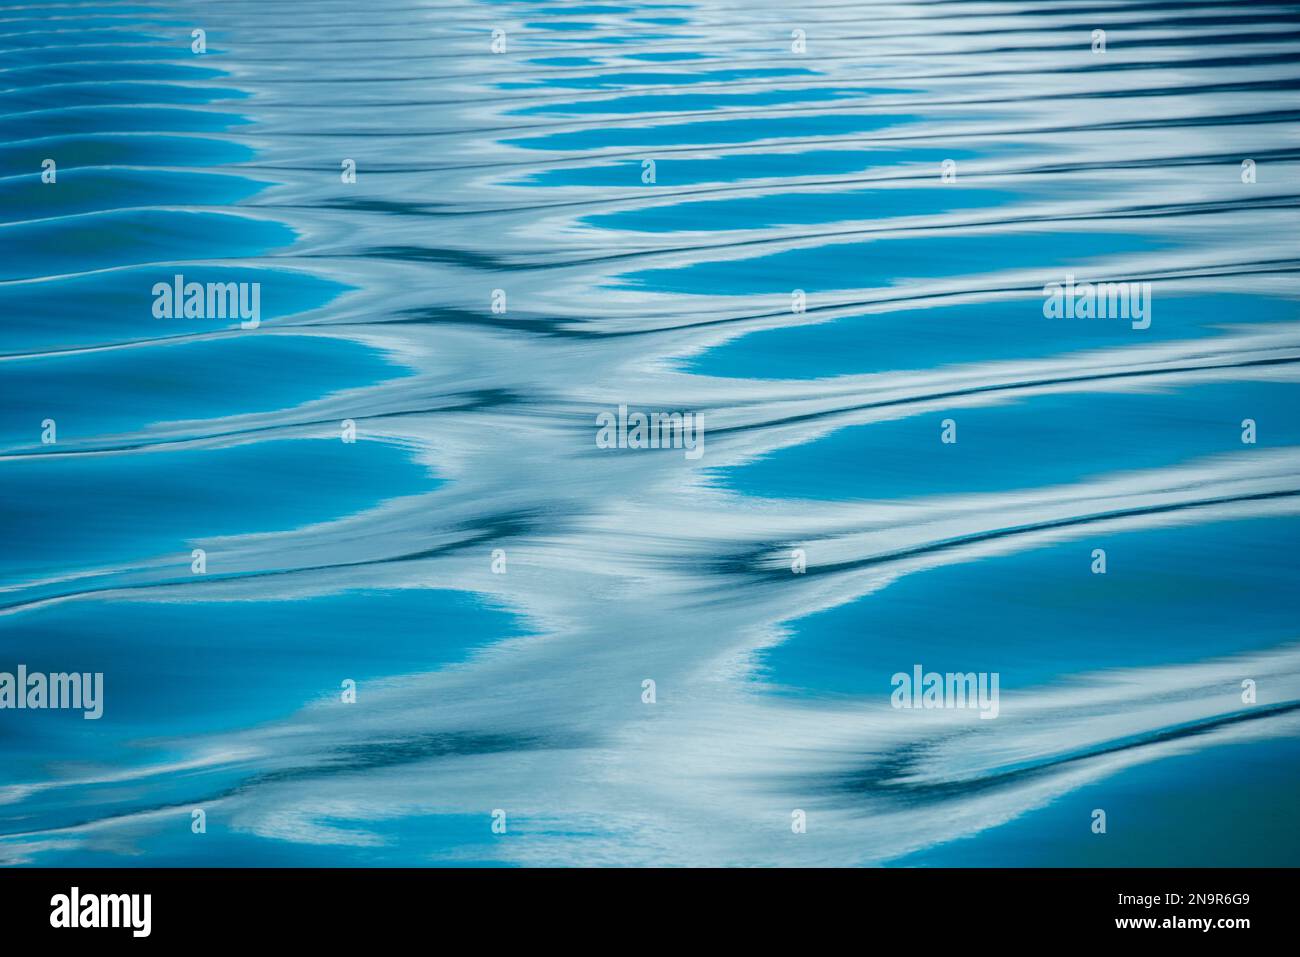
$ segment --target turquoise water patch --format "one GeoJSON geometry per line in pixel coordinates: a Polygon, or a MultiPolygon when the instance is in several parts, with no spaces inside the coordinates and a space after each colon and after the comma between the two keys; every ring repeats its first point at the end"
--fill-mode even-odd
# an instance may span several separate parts
{"type": "Polygon", "coordinates": [[[40,172],[45,158],[55,158],[60,172],[77,167],[102,166],[180,167],[212,167],[249,162],[255,154],[249,147],[237,143],[198,136],[182,136],[108,134],[88,135],[73,134],[26,141],[22,143],[0,146],[0,176],[8,177],[40,172]]]}
{"type": "Polygon", "coordinates": [[[588,57],[544,57],[531,59],[529,62],[545,66],[571,67],[588,66],[593,66],[599,64],[598,60],[588,57]]]}
{"type": "MultiPolygon", "coordinates": [[[[260,283],[262,325],[321,307],[353,287],[304,273],[269,269],[185,263],[174,267],[150,265],[45,281],[20,282],[0,285],[0,354],[20,354],[239,329],[239,319],[155,318],[153,289],[158,282],[173,284],[178,271],[188,283],[260,283]]],[[[239,332],[244,335],[257,335],[257,330],[239,332]]]]}
{"type": "MultiPolygon", "coordinates": [[[[303,706],[361,707],[378,692],[378,682],[391,676],[431,673],[470,658],[477,649],[529,633],[519,618],[462,592],[414,589],[353,591],[333,596],[276,601],[153,603],[131,602],[82,602],[60,605],[0,622],[0,652],[8,662],[24,663],[31,673],[102,673],[102,716],[87,722],[80,711],[5,712],[10,721],[22,719],[22,738],[6,740],[6,758],[0,783],[48,780],[50,766],[71,768],[88,776],[185,759],[187,755],[152,742],[220,741],[219,735],[294,716],[303,706]],[[340,701],[344,677],[356,682],[357,705],[340,701]]],[[[86,783],[55,798],[0,807],[0,830],[14,830],[13,814],[21,815],[20,829],[53,828],[75,823],[86,807],[122,813],[167,804],[188,804],[234,791],[249,779],[248,767],[237,761],[209,768],[177,768],[133,782],[86,783]]],[[[222,833],[220,811],[210,811],[209,836],[222,833]]],[[[322,779],[345,769],[326,763],[318,771],[322,779]]],[[[366,749],[371,755],[388,744],[377,741],[366,749]]],[[[188,835],[189,807],[184,808],[185,831],[188,835]]]]}
{"type": "Polygon", "coordinates": [[[381,354],[362,344],[322,336],[236,335],[189,342],[182,340],[148,347],[56,355],[9,361],[4,368],[7,402],[0,406],[0,447],[32,446],[39,440],[39,423],[48,417],[56,421],[62,436],[84,438],[139,431],[159,422],[206,419],[291,408],[335,393],[401,377],[410,371],[386,361],[381,354]],[[220,370],[219,382],[214,381],[213,370],[220,370]]]}
{"type": "Polygon", "coordinates": [[[692,83],[719,83],[740,80],[817,75],[817,71],[804,68],[747,68],[667,73],[609,73],[591,76],[565,77],[550,77],[540,80],[510,84],[511,88],[534,88],[541,89],[559,87],[581,89],[604,89],[643,86],[679,86],[692,83]]]}
{"type": "MultiPolygon", "coordinates": [[[[62,47],[45,45],[38,48],[6,51],[6,62],[14,67],[33,65],[46,66],[66,61],[97,64],[101,74],[114,68],[119,61],[163,61],[191,57],[190,38],[186,35],[183,40],[178,36],[174,47],[147,45],[128,45],[105,44],[68,45],[62,47]]],[[[209,45],[209,55],[218,52],[209,45]]]]}
{"type": "Polygon", "coordinates": [[[952,364],[1038,358],[1046,355],[1211,335],[1219,325],[1238,323],[1269,323],[1300,320],[1300,302],[1249,295],[1169,295],[1156,288],[1152,298],[1152,325],[1144,330],[1133,330],[1131,323],[1120,320],[1049,320],[1042,316],[1042,297],[900,310],[842,318],[829,322],[758,331],[729,341],[683,362],[684,371],[707,376],[796,380],[938,367],[952,364]]]}
{"type": "MultiPolygon", "coordinates": [[[[115,267],[203,259],[250,257],[274,248],[290,246],[297,236],[292,228],[276,221],[213,212],[138,209],[123,210],[0,226],[0,239],[12,252],[0,264],[0,280],[25,279],[115,267]]],[[[156,269],[159,281],[167,281],[176,270],[164,265],[156,269]]]]}
{"type": "Polygon", "coordinates": [[[252,122],[243,116],[215,111],[133,105],[129,106],[88,106],[36,111],[0,117],[0,137],[11,142],[61,135],[83,135],[100,132],[137,133],[221,132],[252,122]]]}
{"type": "Polygon", "coordinates": [[[502,143],[530,149],[556,151],[568,150],[576,151],[624,146],[668,146],[679,148],[688,145],[751,143],[762,140],[872,132],[909,121],[909,117],[892,115],[830,114],[807,114],[767,118],[720,120],[584,130],[506,140],[502,143]]]}
{"type": "MultiPolygon", "coordinates": [[[[621,33],[603,32],[598,38],[601,43],[619,47],[640,42],[680,39],[669,34],[657,33],[621,33]]],[[[545,36],[530,36],[530,41],[541,46],[552,45],[556,48],[563,48],[567,45],[588,43],[597,38],[573,37],[567,34],[577,31],[553,31],[545,36]]]]}
{"type": "Polygon", "coordinates": [[[718,231],[767,228],[784,225],[807,225],[855,220],[873,220],[892,217],[933,215],[957,210],[1008,205],[1022,197],[1009,191],[935,186],[921,189],[783,193],[734,199],[709,200],[650,206],[585,217],[583,222],[595,228],[648,232],[669,232],[699,230],[718,231]]]}
{"type": "Polygon", "coordinates": [[[42,50],[70,40],[73,46],[88,44],[97,45],[120,44],[162,44],[171,39],[162,33],[122,29],[97,29],[122,21],[105,18],[96,20],[78,15],[76,21],[79,28],[72,34],[55,29],[40,29],[55,26],[51,22],[38,20],[19,20],[6,18],[0,30],[0,53],[16,49],[42,50]],[[32,30],[19,32],[24,23],[32,30]],[[88,23],[94,23],[96,27],[88,27],[88,23]]]}
{"type": "Polygon", "coordinates": [[[564,21],[531,21],[524,24],[524,28],[557,32],[592,31],[598,29],[598,24],[590,22],[564,21]]]}
{"type": "Polygon", "coordinates": [[[543,104],[511,111],[515,115],[564,114],[631,114],[657,112],[704,111],[730,107],[737,108],[799,103],[827,102],[841,99],[867,96],[896,91],[873,88],[815,88],[811,89],[778,89],[739,93],[697,93],[651,94],[604,99],[543,104]]]}
{"type": "Polygon", "coordinates": [[[205,104],[218,101],[241,99],[249,95],[237,89],[205,86],[187,86],[171,83],[116,82],[112,83],[87,83],[48,85],[22,90],[9,90],[0,94],[0,113],[10,115],[42,110],[56,97],[62,94],[73,97],[82,105],[108,105],[149,103],[160,104],[180,103],[205,104]]]}
{"type": "Polygon", "coordinates": [[[651,52],[627,54],[626,59],[638,60],[649,62],[678,62],[699,60],[713,58],[703,53],[690,51],[664,51],[662,52],[651,52]]]}
{"type": "Polygon", "coordinates": [[[1064,484],[1102,475],[1174,465],[1215,454],[1251,455],[1256,449],[1300,446],[1300,422],[1291,412],[1300,396],[1299,384],[1262,382],[1200,384],[1162,393],[1074,392],[1036,395],[1030,402],[1010,399],[1004,404],[950,410],[843,428],[803,445],[783,448],[748,464],[714,471],[719,484],[738,493],[765,498],[833,500],[899,499],[933,495],[1002,491],[1064,484]],[[1257,444],[1243,445],[1241,422],[1248,417],[1257,421],[1257,444]],[[942,423],[950,418],[956,423],[956,444],[941,443],[942,423]]]}
{"type": "MultiPolygon", "coordinates": [[[[1294,797],[1300,790],[1300,742],[1293,738],[1213,744],[1196,753],[1175,755],[1119,771],[1053,800],[1050,804],[976,836],[935,846],[890,862],[892,866],[929,867],[1293,867],[1300,854],[1300,820],[1295,813],[1294,797]],[[1093,809],[1106,810],[1106,834],[1092,833],[1093,809]]],[[[1143,889],[1139,892],[1202,892],[1210,889],[1197,885],[1143,889]]],[[[1159,911],[1116,907],[1116,915],[1153,916],[1159,911]]]]}
{"type": "MultiPolygon", "coordinates": [[[[792,637],[761,653],[758,676],[781,693],[799,696],[851,695],[889,703],[892,675],[922,664],[924,671],[999,673],[1002,692],[1070,681],[1088,672],[1189,663],[1220,656],[1270,649],[1296,641],[1293,597],[1300,584],[1300,566],[1293,546],[1300,532],[1300,517],[1281,517],[1133,531],[1097,530],[1071,540],[1010,554],[958,562],[906,575],[855,601],[788,623],[792,637]],[[1107,574],[1092,574],[1094,548],[1106,550],[1107,574]],[[944,609],[961,609],[959,620],[944,609]]],[[[1225,686],[1225,712],[1239,701],[1239,686],[1225,686]]],[[[815,551],[809,550],[809,567],[816,564],[815,551]]],[[[1002,713],[1014,705],[1003,699],[1002,713]]]]}
{"type": "MultiPolygon", "coordinates": [[[[797,180],[804,177],[835,176],[913,163],[938,165],[945,158],[961,159],[973,155],[949,150],[851,150],[813,150],[804,152],[744,153],[704,159],[666,157],[656,160],[657,184],[662,186],[725,183],[767,178],[797,180]]],[[[510,184],[524,186],[632,186],[643,189],[652,187],[641,184],[641,160],[629,160],[622,163],[567,167],[537,171],[510,184]]]]}
{"type": "MultiPolygon", "coordinates": [[[[403,449],[380,442],[345,443],[336,439],[277,439],[229,447],[80,456],[43,454],[11,459],[0,473],[0,523],[20,546],[0,554],[0,573],[5,581],[28,581],[56,571],[143,559],[175,552],[177,577],[189,574],[191,543],[214,537],[291,528],[341,518],[385,500],[431,490],[440,484],[403,449]]],[[[209,554],[208,573],[221,573],[219,554],[209,554]]]]}
{"type": "MultiPolygon", "coordinates": [[[[179,841],[171,834],[154,835],[139,842],[143,853],[137,858],[85,848],[72,854],[55,848],[41,852],[34,863],[41,866],[114,867],[152,866],[163,867],[209,866],[214,867],[327,867],[331,866],[376,867],[435,865],[442,867],[497,867],[510,866],[492,858],[491,818],[483,814],[410,815],[396,820],[354,822],[368,834],[378,833],[384,843],[316,844],[295,841],[287,835],[283,840],[232,830],[218,809],[209,816],[206,834],[193,840],[179,841]]],[[[176,812],[174,826],[182,835],[190,835],[189,808],[176,812]]],[[[334,819],[327,823],[345,829],[350,822],[334,819]]]]}
{"type": "Polygon", "coordinates": [[[39,170],[26,175],[0,180],[0,222],[12,222],[132,207],[204,205],[209,206],[234,205],[262,191],[268,184],[240,176],[187,171],[131,169],[127,168],[103,169],[91,167],[58,170],[56,183],[43,183],[39,170]]]}
{"type": "MultiPolygon", "coordinates": [[[[32,87],[65,84],[81,84],[92,87],[103,81],[104,64],[95,62],[69,62],[10,69],[3,73],[6,88],[11,91],[32,87]]],[[[194,82],[228,77],[227,71],[205,66],[167,62],[122,62],[113,65],[112,72],[114,81],[194,82]]]]}
{"type": "Polygon", "coordinates": [[[243,91],[213,86],[179,86],[174,83],[79,83],[57,86],[45,86],[28,90],[11,90],[0,95],[0,113],[13,115],[42,109],[60,94],[75,96],[79,103],[105,105],[147,103],[215,103],[219,100],[239,100],[247,96],[243,91]]]}
{"type": "Polygon", "coordinates": [[[738,295],[777,292],[788,298],[791,289],[805,289],[810,296],[821,290],[894,286],[905,280],[1026,268],[1041,267],[1055,270],[1043,280],[1064,280],[1064,266],[1074,267],[1104,257],[1162,248],[1168,242],[1125,232],[1020,232],[938,234],[863,242],[845,242],[792,250],[748,259],[708,261],[671,269],[653,269],[624,274],[615,286],[664,293],[707,295],[738,295]]]}
{"type": "MultiPolygon", "coordinates": [[[[75,732],[92,730],[105,738],[169,737],[237,729],[290,715],[305,706],[321,701],[340,704],[341,682],[347,677],[357,682],[358,707],[375,691],[366,684],[389,676],[427,673],[466,659],[475,649],[529,633],[519,618],[468,593],[436,589],[356,590],[329,596],[277,600],[205,601],[200,597],[182,602],[85,601],[64,603],[0,621],[1,671],[20,661],[32,672],[103,672],[105,688],[104,717],[88,723],[80,713],[51,711],[24,722],[40,744],[20,756],[24,761],[59,760],[62,749],[76,751],[75,732]]],[[[20,769],[11,765],[6,770],[16,778],[20,769]]]]}

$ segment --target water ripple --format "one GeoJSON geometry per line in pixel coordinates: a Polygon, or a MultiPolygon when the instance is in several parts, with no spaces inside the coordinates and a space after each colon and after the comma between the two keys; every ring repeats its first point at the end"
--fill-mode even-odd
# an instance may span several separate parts
{"type": "MultiPolygon", "coordinates": [[[[1195,848],[1143,841],[1144,814],[1217,815],[1238,755],[1294,770],[1300,664],[1293,622],[1300,481],[1297,172],[1298,8],[1290,3],[874,4],[545,4],[527,1],[351,4],[181,1],[164,7],[58,3],[0,8],[1,371],[11,400],[1,417],[0,667],[105,672],[105,717],[0,710],[0,863],[753,864],[1033,863],[1295,864],[1300,832],[1263,812],[1195,848]],[[1001,674],[1000,713],[892,708],[889,675],[926,670],[1001,674]],[[597,414],[618,409],[702,414],[704,452],[597,448],[597,414]],[[151,288],[180,274],[191,281],[260,283],[260,320],[154,318],[151,288]],[[1042,289],[1067,278],[1150,285],[1149,322],[1045,318],[1042,289]],[[1090,808],[1127,822],[1097,852],[1090,808]],[[1233,848],[1262,843],[1275,858],[1243,861],[1233,848]],[[508,810],[509,834],[491,833],[492,808],[508,810]],[[208,834],[190,833],[194,808],[207,812],[208,834]]],[[[1292,772],[1265,801],[1295,802],[1292,772]]]]}

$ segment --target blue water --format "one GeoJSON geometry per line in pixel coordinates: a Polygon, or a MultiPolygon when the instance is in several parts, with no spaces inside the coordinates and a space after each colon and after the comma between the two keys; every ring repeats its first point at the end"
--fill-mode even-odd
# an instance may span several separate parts
{"type": "Polygon", "coordinates": [[[889,862],[898,866],[989,867],[1011,859],[1024,866],[1055,867],[1068,860],[1075,867],[1186,867],[1191,841],[1197,866],[1231,868],[1247,866],[1294,867],[1294,848],[1300,837],[1292,799],[1300,783],[1300,743],[1292,740],[1251,742],[1198,755],[1180,756],[1120,773],[1103,785],[1085,786],[1045,808],[985,834],[978,840],[957,840],[889,862]],[[1092,813],[1102,803],[1109,809],[1105,834],[1092,832],[1092,813]],[[1251,782],[1249,790],[1240,786],[1245,779],[1251,782]],[[1207,765],[1216,773],[1206,775],[1207,765]]]}
{"type": "MultiPolygon", "coordinates": [[[[1075,323],[1054,328],[1041,322],[1038,298],[905,309],[842,318],[834,322],[771,329],[736,339],[684,361],[683,366],[692,372],[708,376],[767,379],[810,379],[918,368],[918,341],[924,342],[924,354],[942,365],[1032,358],[1041,353],[1045,340],[1074,352],[1122,345],[1131,339],[1132,327],[1121,322],[1075,323]]],[[[1175,298],[1145,333],[1147,340],[1186,339],[1211,335],[1228,323],[1260,324],[1293,320],[1297,309],[1291,300],[1248,296],[1200,295],[1175,298]]]]}
{"type": "Polygon", "coordinates": [[[762,676],[784,694],[815,695],[825,693],[866,696],[888,687],[901,658],[911,655],[928,670],[967,672],[978,662],[1001,674],[1000,687],[1009,690],[1049,684],[1093,657],[1109,669],[1152,667],[1275,647],[1292,639],[1294,578],[1279,571],[1271,558],[1300,535],[1300,522],[1293,518],[1277,522],[1249,520],[1139,532],[1094,532],[1088,539],[1031,548],[980,562],[950,564],[900,580],[881,593],[792,622],[795,636],[762,655],[762,676]],[[1094,546],[1107,550],[1107,574],[1090,574],[1094,546]],[[1177,635],[1177,643],[1152,639],[1164,630],[1177,635]],[[1220,574],[1224,565],[1242,571],[1237,577],[1220,574]],[[954,609],[960,612],[960,628],[954,628],[954,609]]]}
{"type": "Polygon", "coordinates": [[[1254,448],[1291,447],[1300,442],[1300,424],[1289,414],[1296,395],[1285,383],[1258,383],[1248,386],[1233,383],[1204,385],[1178,393],[1058,393],[1026,399],[1011,395],[998,404],[917,416],[895,409],[889,421],[845,427],[794,448],[785,448],[721,474],[719,483],[753,497],[799,499],[901,499],[913,495],[943,495],[1045,487],[1136,470],[1170,466],[1196,458],[1232,454],[1242,449],[1240,420],[1252,415],[1260,425],[1254,448]],[[940,440],[946,420],[955,423],[957,441],[946,445],[940,440]],[[1162,435],[1159,444],[1149,440],[1153,432],[1162,435]]]}
{"type": "Polygon", "coordinates": [[[925,4],[879,12],[868,7],[456,0],[425,12],[406,4],[204,4],[77,6],[75,23],[6,6],[0,34],[0,672],[103,674],[103,710],[0,708],[0,864],[115,866],[542,865],[1241,866],[1298,865],[1300,595],[1300,286],[1297,275],[1294,37],[1260,30],[1295,19],[1296,5],[1217,8],[1211,34],[1176,9],[1123,0],[1107,9],[1109,49],[1094,54],[1077,10],[925,4]],[[1043,289],[1067,279],[1149,284],[1149,328],[1122,318],[1046,318],[1043,289]],[[597,416],[620,408],[702,416],[701,452],[600,446],[597,416]],[[895,708],[894,677],[914,670],[998,678],[998,707],[895,708]],[[156,315],[154,285],[258,284],[259,315],[156,315]]]}

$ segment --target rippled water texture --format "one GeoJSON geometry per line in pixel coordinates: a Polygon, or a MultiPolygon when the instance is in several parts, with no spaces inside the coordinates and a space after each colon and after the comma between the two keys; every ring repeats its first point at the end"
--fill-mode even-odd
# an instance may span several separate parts
{"type": "Polygon", "coordinates": [[[849,865],[1300,864],[1300,651],[1296,627],[1300,471],[1297,175],[1300,171],[1300,12],[1294,4],[1125,0],[777,4],[768,0],[485,2],[218,0],[180,4],[8,3],[0,11],[0,527],[0,671],[104,673],[104,712],[0,709],[0,861],[12,864],[740,864],[849,865]],[[597,416],[619,408],[702,415],[703,451],[598,447],[597,416]],[[998,717],[967,708],[895,709],[892,675],[924,670],[999,675],[998,717]],[[1044,286],[1066,279],[1150,283],[1149,320],[1045,317],[1044,286]],[[259,284],[257,328],[234,317],[156,317],[154,285],[184,282],[259,284]]]}

